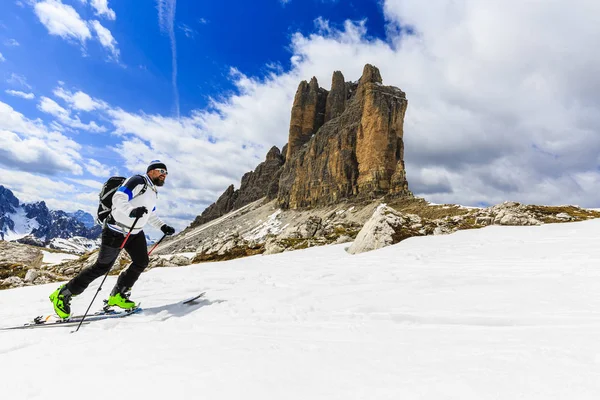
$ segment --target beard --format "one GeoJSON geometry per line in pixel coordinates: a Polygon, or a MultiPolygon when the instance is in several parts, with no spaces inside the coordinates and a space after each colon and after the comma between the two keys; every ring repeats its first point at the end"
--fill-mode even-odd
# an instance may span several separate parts
{"type": "Polygon", "coordinates": [[[159,187],[164,185],[164,179],[161,179],[160,176],[159,177],[153,178],[152,177],[152,181],[155,186],[159,186],[159,187]]]}

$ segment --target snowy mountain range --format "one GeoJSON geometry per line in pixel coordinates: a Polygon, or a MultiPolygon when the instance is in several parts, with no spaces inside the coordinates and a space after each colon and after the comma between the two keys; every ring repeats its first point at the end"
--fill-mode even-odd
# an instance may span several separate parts
{"type": "Polygon", "coordinates": [[[101,226],[95,225],[93,215],[80,210],[74,213],[67,213],[61,210],[49,210],[44,201],[29,204],[20,202],[18,198],[8,189],[0,184],[0,240],[15,241],[40,246],[44,246],[79,252],[88,251],[97,247],[97,241],[101,232],[101,226]]]}

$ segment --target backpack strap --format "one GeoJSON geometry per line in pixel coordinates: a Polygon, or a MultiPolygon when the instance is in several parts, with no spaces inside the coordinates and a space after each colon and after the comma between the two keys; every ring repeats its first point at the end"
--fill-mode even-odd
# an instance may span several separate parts
{"type": "MultiPolygon", "coordinates": [[[[113,193],[117,191],[120,186],[120,185],[108,191],[103,195],[105,196],[100,197],[100,201],[102,202],[104,200],[108,197],[112,195],[113,193]]],[[[104,208],[104,205],[103,206],[104,208]]]]}
{"type": "Polygon", "coordinates": [[[144,187],[142,189],[135,197],[140,196],[144,194],[148,187],[148,184],[145,177],[141,175],[138,176],[141,176],[144,180],[144,187]]]}

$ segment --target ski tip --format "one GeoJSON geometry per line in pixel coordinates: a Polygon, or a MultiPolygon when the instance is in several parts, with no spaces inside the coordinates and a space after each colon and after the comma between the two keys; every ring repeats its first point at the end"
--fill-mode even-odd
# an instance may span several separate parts
{"type": "Polygon", "coordinates": [[[202,297],[207,293],[205,292],[201,292],[201,293],[194,297],[186,300],[181,303],[183,304],[190,304],[202,297]]]}

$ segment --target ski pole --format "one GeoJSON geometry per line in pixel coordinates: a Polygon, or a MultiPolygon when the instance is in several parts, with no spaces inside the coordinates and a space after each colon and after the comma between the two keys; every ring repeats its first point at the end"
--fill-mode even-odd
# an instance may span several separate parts
{"type": "MultiPolygon", "coordinates": [[[[80,321],[78,326],[77,328],[73,333],[78,331],[81,326],[91,307],[97,295],[101,290],[104,283],[112,267],[107,271],[100,285],[88,307],[85,313],[80,321]]],[[[125,238],[119,249],[119,251],[117,255],[117,259],[121,251],[125,246],[125,245],[140,217],[137,217],[125,238]]]]}
{"type": "Polygon", "coordinates": [[[165,233],[160,240],[154,245],[148,253],[148,256],[152,253],[155,248],[160,244],[167,235],[165,233]]]}

